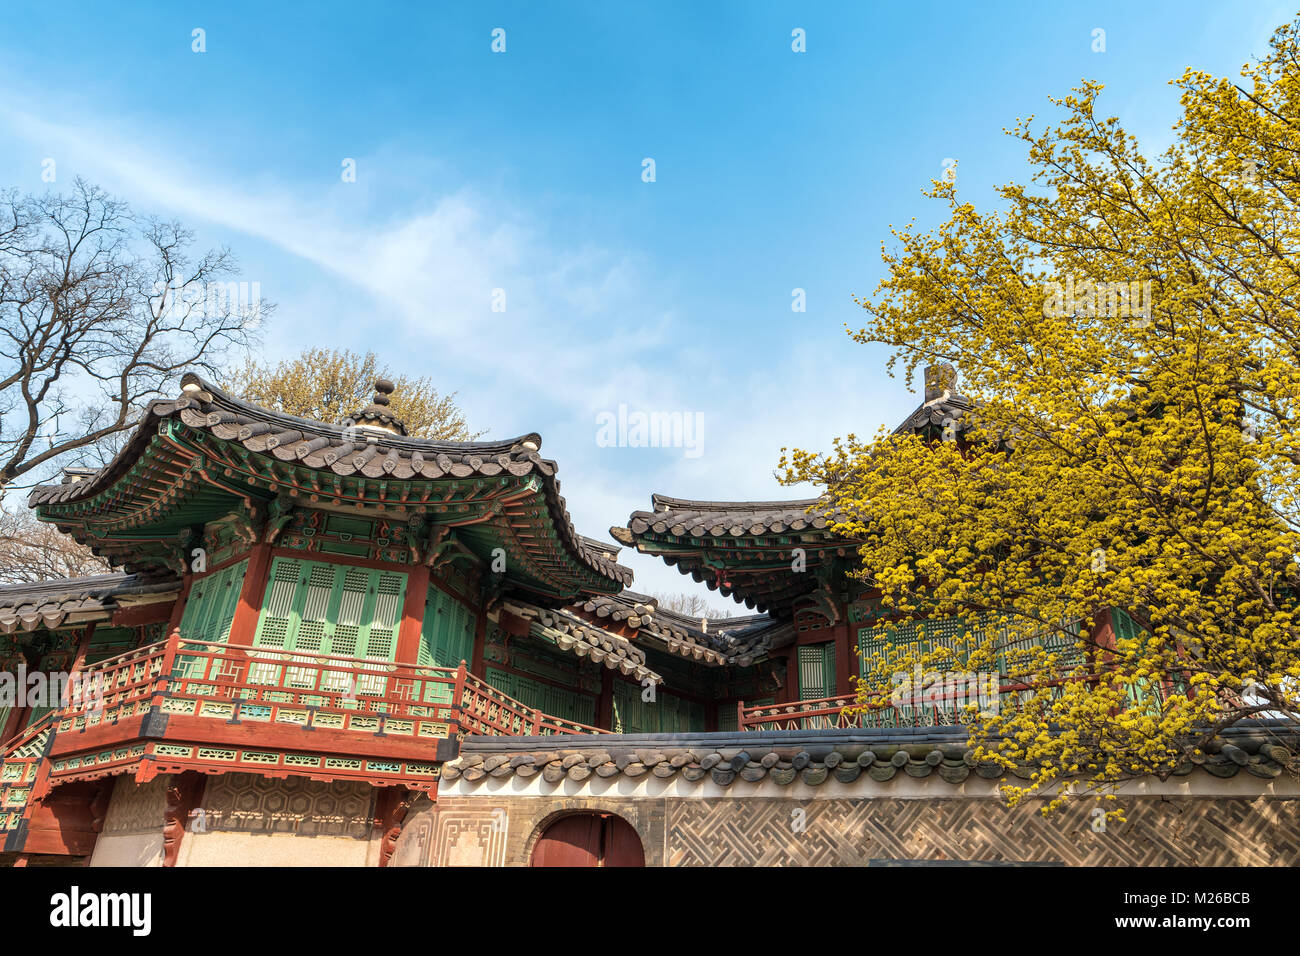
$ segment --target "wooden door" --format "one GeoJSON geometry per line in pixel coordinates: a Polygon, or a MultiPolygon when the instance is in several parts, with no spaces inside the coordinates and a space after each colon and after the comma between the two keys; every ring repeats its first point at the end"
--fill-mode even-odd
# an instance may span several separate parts
{"type": "Polygon", "coordinates": [[[612,814],[583,813],[564,817],[549,825],[533,850],[530,865],[534,867],[644,867],[644,853],[639,837],[633,827],[620,817],[612,814]]]}

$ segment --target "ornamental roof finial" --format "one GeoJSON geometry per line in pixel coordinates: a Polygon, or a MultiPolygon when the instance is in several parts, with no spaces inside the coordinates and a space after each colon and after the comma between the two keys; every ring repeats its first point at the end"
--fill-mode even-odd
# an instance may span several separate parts
{"type": "Polygon", "coordinates": [[[396,386],[391,382],[382,378],[376,380],[374,387],[375,391],[370,404],[352,416],[352,423],[357,427],[386,431],[401,436],[408,434],[404,423],[389,410],[390,396],[396,386]]]}

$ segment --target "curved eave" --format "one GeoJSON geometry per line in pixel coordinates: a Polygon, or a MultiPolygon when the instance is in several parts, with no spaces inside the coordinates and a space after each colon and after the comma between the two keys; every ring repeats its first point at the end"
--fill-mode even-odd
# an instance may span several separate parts
{"type": "Polygon", "coordinates": [[[829,532],[833,518],[822,499],[721,502],[674,498],[657,494],[652,497],[653,510],[633,512],[625,528],[610,528],[611,535],[619,542],[655,556],[721,594],[738,599],[752,609],[788,614],[796,600],[818,589],[817,572],[833,558],[846,555],[854,544],[829,532]],[[796,547],[803,552],[803,571],[796,572],[791,569],[796,547]]]}
{"type": "Polygon", "coordinates": [[[566,609],[551,609],[512,599],[506,599],[502,606],[505,610],[529,623],[531,636],[554,645],[563,652],[601,664],[639,682],[648,680],[656,684],[663,684],[663,677],[647,666],[645,652],[625,637],[594,624],[566,609]]]}
{"type": "Polygon", "coordinates": [[[120,572],[81,578],[59,579],[32,583],[0,586],[0,631],[6,634],[56,628],[110,619],[123,601],[138,600],[159,601],[179,592],[180,582],[175,579],[145,578],[120,572]]]}
{"type": "Polygon", "coordinates": [[[560,492],[555,462],[539,457],[540,437],[532,434],[502,442],[445,442],[403,437],[376,430],[349,429],[278,413],[237,400],[190,374],[184,380],[190,390],[178,400],[152,402],[125,447],[106,467],[80,481],[34,488],[28,500],[42,518],[55,522],[86,543],[102,542],[104,528],[134,522],[142,529],[161,516],[158,503],[169,496],[172,506],[181,507],[177,470],[201,474],[206,491],[226,496],[225,504],[247,496],[268,500],[282,494],[305,497],[302,504],[369,506],[399,514],[436,511],[438,492],[452,482],[477,482],[506,489],[489,497],[502,499],[494,519],[501,530],[517,531],[516,518],[532,525],[524,544],[535,560],[531,577],[557,593],[616,590],[632,581],[632,571],[616,562],[616,550],[577,533],[560,492]],[[529,509],[531,501],[544,502],[544,509],[529,509]]]}
{"type": "Polygon", "coordinates": [[[665,652],[711,666],[730,666],[747,667],[758,661],[776,643],[780,643],[790,630],[788,625],[766,614],[734,618],[707,618],[703,620],[660,608],[655,598],[627,591],[614,595],[593,595],[575,603],[570,611],[604,628],[618,628],[620,632],[665,652]]]}

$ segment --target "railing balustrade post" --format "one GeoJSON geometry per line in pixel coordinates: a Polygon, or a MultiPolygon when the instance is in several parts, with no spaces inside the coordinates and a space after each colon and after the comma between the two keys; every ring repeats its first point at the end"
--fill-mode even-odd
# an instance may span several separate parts
{"type": "Polygon", "coordinates": [[[744,700],[737,700],[737,725],[738,731],[745,731],[747,728],[747,724],[744,711],[744,700]]]}
{"type": "Polygon", "coordinates": [[[156,706],[161,706],[162,698],[169,689],[172,670],[179,650],[180,638],[180,628],[175,627],[166,642],[159,673],[155,683],[151,705],[156,706]]]}
{"type": "Polygon", "coordinates": [[[457,669],[451,702],[452,712],[448,717],[457,724],[458,729],[465,730],[462,718],[464,703],[463,699],[466,685],[467,671],[466,661],[462,659],[457,669]]]}
{"type": "Polygon", "coordinates": [[[457,668],[453,697],[453,702],[458,708],[461,704],[466,683],[467,671],[467,664],[463,659],[457,668]]]}

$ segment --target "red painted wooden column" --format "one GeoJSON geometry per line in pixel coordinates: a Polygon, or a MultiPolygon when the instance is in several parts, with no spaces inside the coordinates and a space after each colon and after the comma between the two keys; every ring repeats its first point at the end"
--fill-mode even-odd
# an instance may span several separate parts
{"type": "MultiPolygon", "coordinates": [[[[853,635],[854,629],[845,618],[842,624],[837,627],[836,648],[836,663],[837,687],[834,694],[841,696],[853,693],[853,684],[851,678],[857,673],[853,668],[857,656],[853,654],[853,635]]],[[[842,612],[847,613],[847,609],[843,607],[842,612]]]]}
{"type": "Polygon", "coordinates": [[[401,663],[417,663],[418,659],[422,628],[430,581],[430,569],[427,565],[421,564],[413,567],[409,574],[398,639],[395,660],[401,663]]]}
{"type": "Polygon", "coordinates": [[[777,703],[788,703],[798,699],[797,671],[795,661],[797,650],[797,641],[792,641],[786,649],[785,656],[786,673],[784,683],[775,696],[777,703]]]}
{"type": "Polygon", "coordinates": [[[71,702],[72,690],[75,678],[83,669],[93,635],[95,631],[97,622],[91,621],[83,630],[69,670],[69,680],[63,691],[60,705],[65,707],[71,702]]]}
{"type": "Polygon", "coordinates": [[[167,628],[167,634],[170,635],[180,624],[192,585],[195,576],[187,570],[184,574],[181,589],[173,606],[167,628]]]}
{"type": "Polygon", "coordinates": [[[267,585],[271,558],[271,544],[261,543],[251,549],[238,603],[227,643],[238,645],[252,645],[267,585]]]}

